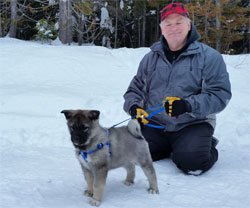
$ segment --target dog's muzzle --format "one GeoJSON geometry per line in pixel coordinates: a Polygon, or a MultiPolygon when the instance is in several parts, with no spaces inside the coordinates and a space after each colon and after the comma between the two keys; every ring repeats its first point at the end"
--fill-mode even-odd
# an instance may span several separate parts
{"type": "Polygon", "coordinates": [[[71,140],[74,145],[79,146],[83,145],[87,142],[88,134],[87,132],[72,132],[71,135],[71,140]]]}

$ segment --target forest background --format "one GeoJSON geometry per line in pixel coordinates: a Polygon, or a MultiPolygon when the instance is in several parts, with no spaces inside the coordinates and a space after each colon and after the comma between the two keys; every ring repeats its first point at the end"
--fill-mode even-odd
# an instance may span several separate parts
{"type": "Polygon", "coordinates": [[[50,42],[58,38],[64,44],[78,43],[80,45],[97,45],[112,48],[128,47],[129,48],[148,47],[158,40],[161,34],[159,25],[160,21],[160,12],[163,7],[172,2],[184,3],[188,9],[192,22],[197,28],[201,35],[200,41],[209,45],[224,54],[241,54],[250,52],[250,31],[249,27],[250,5],[249,0],[186,0],[180,1],[158,0],[53,0],[0,0],[0,37],[8,36],[14,38],[25,40],[38,40],[42,42],[50,42]]]}

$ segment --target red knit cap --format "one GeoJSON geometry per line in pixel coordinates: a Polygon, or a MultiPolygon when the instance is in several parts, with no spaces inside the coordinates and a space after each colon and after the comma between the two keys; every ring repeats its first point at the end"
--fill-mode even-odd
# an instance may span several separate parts
{"type": "Polygon", "coordinates": [[[188,11],[182,3],[172,3],[162,9],[161,12],[161,21],[163,21],[168,15],[176,13],[186,17],[189,18],[189,15],[188,11]]]}

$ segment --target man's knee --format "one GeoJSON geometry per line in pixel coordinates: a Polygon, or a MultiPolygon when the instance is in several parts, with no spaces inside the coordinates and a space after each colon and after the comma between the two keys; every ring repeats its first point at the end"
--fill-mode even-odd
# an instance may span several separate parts
{"type": "Polygon", "coordinates": [[[196,174],[198,175],[207,170],[209,166],[210,160],[209,154],[202,152],[176,152],[178,153],[173,153],[173,161],[179,169],[186,173],[193,173],[195,176],[196,174]]]}
{"type": "Polygon", "coordinates": [[[150,127],[146,127],[146,126],[142,129],[142,133],[148,143],[150,152],[152,157],[152,160],[155,161],[163,159],[169,157],[171,152],[171,147],[162,130],[156,129],[150,127]]]}

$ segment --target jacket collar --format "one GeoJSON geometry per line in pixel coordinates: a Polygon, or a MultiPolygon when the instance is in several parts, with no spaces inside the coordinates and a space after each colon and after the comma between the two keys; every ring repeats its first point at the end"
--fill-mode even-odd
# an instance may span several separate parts
{"type": "MultiPolygon", "coordinates": [[[[197,41],[195,41],[191,43],[186,50],[183,51],[182,55],[190,55],[200,53],[201,49],[200,43],[197,41]]],[[[162,45],[160,41],[159,41],[155,43],[149,48],[154,52],[156,52],[165,56],[164,53],[164,51],[162,45]]]]}

